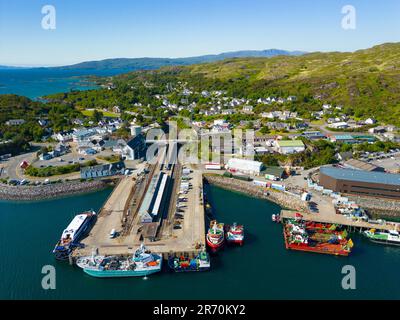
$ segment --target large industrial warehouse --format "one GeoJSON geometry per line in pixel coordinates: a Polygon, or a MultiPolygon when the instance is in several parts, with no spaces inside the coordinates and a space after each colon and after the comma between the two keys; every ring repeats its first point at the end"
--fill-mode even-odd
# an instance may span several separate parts
{"type": "Polygon", "coordinates": [[[392,174],[381,172],[373,172],[348,169],[344,169],[332,167],[324,167],[320,169],[319,180],[319,184],[325,188],[339,193],[382,198],[400,199],[400,174],[392,174]]]}

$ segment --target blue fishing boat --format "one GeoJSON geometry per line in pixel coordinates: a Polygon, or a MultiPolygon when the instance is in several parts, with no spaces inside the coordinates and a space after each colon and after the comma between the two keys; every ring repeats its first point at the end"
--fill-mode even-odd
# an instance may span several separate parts
{"type": "Polygon", "coordinates": [[[188,259],[184,257],[170,257],[168,260],[168,264],[169,268],[175,272],[197,272],[208,271],[211,267],[209,254],[204,251],[200,253],[193,259],[188,259]]]}
{"type": "Polygon", "coordinates": [[[82,269],[87,274],[94,277],[101,278],[126,277],[130,277],[147,276],[161,271],[162,265],[162,255],[158,254],[152,253],[142,244],[134,253],[133,257],[126,258],[114,256],[105,256],[93,255],[89,257],[82,257],[77,260],[76,265],[82,269]]]}

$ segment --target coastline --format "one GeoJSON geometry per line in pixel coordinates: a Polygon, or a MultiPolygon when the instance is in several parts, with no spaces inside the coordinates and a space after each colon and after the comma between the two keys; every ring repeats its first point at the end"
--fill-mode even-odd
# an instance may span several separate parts
{"type": "Polygon", "coordinates": [[[230,178],[223,177],[218,175],[204,174],[203,177],[205,181],[210,184],[221,188],[227,190],[241,193],[251,197],[270,201],[280,206],[285,209],[294,210],[304,212],[308,212],[308,208],[306,204],[298,198],[294,197],[289,194],[273,190],[268,190],[267,195],[262,188],[256,188],[252,185],[250,183],[230,178]]]}
{"type": "Polygon", "coordinates": [[[115,180],[96,180],[92,181],[86,181],[82,182],[78,181],[71,181],[62,183],[37,186],[18,186],[0,185],[0,200],[5,201],[35,201],[55,199],[60,197],[77,195],[99,191],[111,186],[115,183],[115,180]]]}

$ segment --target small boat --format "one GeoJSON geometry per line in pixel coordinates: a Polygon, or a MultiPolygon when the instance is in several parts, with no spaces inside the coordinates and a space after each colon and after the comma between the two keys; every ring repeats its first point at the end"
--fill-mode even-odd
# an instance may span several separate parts
{"type": "Polygon", "coordinates": [[[226,239],[228,243],[243,245],[244,239],[244,229],[243,225],[238,225],[235,223],[231,226],[227,226],[226,239]]]}
{"type": "Polygon", "coordinates": [[[280,222],[280,215],[278,214],[273,214],[272,217],[272,221],[278,223],[280,222]]]}
{"type": "Polygon", "coordinates": [[[199,272],[208,271],[211,265],[210,262],[210,258],[208,252],[203,251],[196,256],[196,257],[192,259],[188,259],[183,256],[179,257],[173,257],[169,258],[168,263],[169,268],[175,272],[199,272]]]}
{"type": "Polygon", "coordinates": [[[161,271],[162,265],[162,255],[153,253],[146,249],[143,243],[135,252],[133,256],[129,258],[124,258],[113,256],[106,257],[104,256],[93,255],[89,257],[82,257],[78,259],[76,263],[78,267],[82,268],[85,273],[91,276],[99,278],[130,277],[147,276],[161,271]]]}
{"type": "Polygon", "coordinates": [[[216,220],[212,220],[214,221],[211,221],[209,229],[206,237],[206,241],[208,246],[211,250],[211,251],[215,253],[223,247],[225,241],[225,237],[224,224],[222,223],[218,223],[216,220]]]}
{"type": "Polygon", "coordinates": [[[74,218],[63,232],[60,239],[53,250],[56,259],[61,260],[67,260],[69,255],[75,247],[79,246],[79,242],[90,230],[94,223],[96,219],[96,213],[93,211],[88,211],[75,216],[74,218]]]}
{"type": "Polygon", "coordinates": [[[371,229],[363,232],[364,236],[365,236],[371,241],[375,243],[383,244],[400,246],[400,236],[399,232],[395,230],[385,231],[376,231],[375,229],[371,229]]]}

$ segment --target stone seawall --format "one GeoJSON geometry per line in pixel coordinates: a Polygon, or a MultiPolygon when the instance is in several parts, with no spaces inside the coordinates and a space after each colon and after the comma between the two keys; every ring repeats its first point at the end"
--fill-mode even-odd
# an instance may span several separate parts
{"type": "Polygon", "coordinates": [[[287,209],[295,210],[303,212],[308,212],[309,210],[305,202],[304,202],[299,198],[290,194],[273,190],[268,190],[267,192],[263,189],[259,187],[254,185],[250,182],[243,181],[231,178],[222,177],[217,175],[205,174],[204,179],[209,183],[218,187],[225,189],[242,193],[249,195],[256,198],[265,199],[275,203],[287,209]]]}
{"type": "Polygon", "coordinates": [[[369,214],[375,217],[395,217],[400,218],[400,201],[388,199],[359,197],[355,196],[347,196],[350,200],[355,202],[363,208],[367,210],[369,214]]]}
{"type": "Polygon", "coordinates": [[[95,180],[93,181],[86,181],[82,182],[78,181],[72,181],[60,183],[36,186],[12,186],[0,184],[0,200],[21,201],[32,201],[56,198],[64,196],[74,195],[92,192],[104,189],[109,186],[111,181],[95,180]]]}

